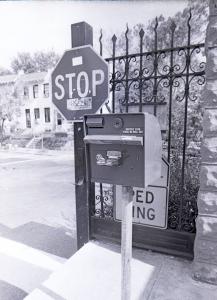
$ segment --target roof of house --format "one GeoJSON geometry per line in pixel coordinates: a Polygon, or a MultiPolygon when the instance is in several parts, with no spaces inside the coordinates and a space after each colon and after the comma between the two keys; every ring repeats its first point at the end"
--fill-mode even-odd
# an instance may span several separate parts
{"type": "Polygon", "coordinates": [[[15,83],[16,80],[18,75],[16,74],[11,74],[9,75],[1,75],[0,78],[0,84],[4,84],[15,83]]]}
{"type": "Polygon", "coordinates": [[[48,72],[35,72],[33,73],[18,74],[4,75],[0,76],[0,85],[3,84],[15,83],[16,81],[29,82],[35,82],[44,81],[48,81],[48,72]]]}
{"type": "Polygon", "coordinates": [[[47,72],[36,72],[34,73],[29,73],[18,75],[18,80],[20,80],[24,82],[34,82],[43,81],[45,78],[47,74],[47,72]]]}

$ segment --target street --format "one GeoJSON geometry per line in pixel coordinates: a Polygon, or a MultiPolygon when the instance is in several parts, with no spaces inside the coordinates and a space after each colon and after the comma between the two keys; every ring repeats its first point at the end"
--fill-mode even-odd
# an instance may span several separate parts
{"type": "Polygon", "coordinates": [[[32,153],[6,152],[0,151],[0,158],[0,266],[0,299],[5,300],[12,299],[14,300],[21,299],[47,278],[49,274],[57,268],[68,258],[72,255],[75,250],[75,223],[74,182],[73,155],[69,152],[50,152],[32,153]]]}

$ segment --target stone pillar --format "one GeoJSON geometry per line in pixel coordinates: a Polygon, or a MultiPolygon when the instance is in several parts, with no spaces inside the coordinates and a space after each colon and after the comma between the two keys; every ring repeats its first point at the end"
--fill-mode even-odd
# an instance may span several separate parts
{"type": "Polygon", "coordinates": [[[206,66],[206,86],[202,97],[203,101],[204,114],[203,121],[203,142],[201,152],[202,158],[202,162],[200,174],[200,189],[198,197],[198,216],[196,222],[196,228],[197,228],[194,251],[193,277],[198,280],[214,284],[217,284],[217,0],[210,0],[210,13],[205,44],[207,61],[206,66]]]}

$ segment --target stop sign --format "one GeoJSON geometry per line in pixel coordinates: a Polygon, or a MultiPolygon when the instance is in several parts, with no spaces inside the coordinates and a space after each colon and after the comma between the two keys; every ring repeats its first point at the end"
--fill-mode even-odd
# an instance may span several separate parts
{"type": "Polygon", "coordinates": [[[93,49],[90,45],[72,49],[65,52],[53,71],[51,75],[52,85],[52,101],[64,117],[68,120],[77,120],[82,118],[86,114],[95,113],[102,105],[109,95],[109,84],[108,65],[93,49]]]}

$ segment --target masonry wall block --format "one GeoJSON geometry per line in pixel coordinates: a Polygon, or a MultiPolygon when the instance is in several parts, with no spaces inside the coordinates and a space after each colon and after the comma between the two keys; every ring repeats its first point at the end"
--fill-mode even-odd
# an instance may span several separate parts
{"type": "Polygon", "coordinates": [[[193,276],[196,280],[199,280],[213,284],[217,284],[217,196],[217,115],[217,0],[210,0],[210,11],[209,22],[207,30],[205,45],[207,61],[206,66],[206,85],[202,97],[202,103],[204,111],[203,128],[203,141],[201,151],[200,189],[198,196],[198,216],[196,222],[196,235],[194,247],[194,253],[193,276]]]}
{"type": "MultiPolygon", "coordinates": [[[[217,218],[217,192],[212,191],[210,192],[204,191],[200,191],[198,195],[198,208],[201,214],[205,215],[216,216],[217,218]]],[[[197,221],[199,218],[198,216],[197,221]]]]}

